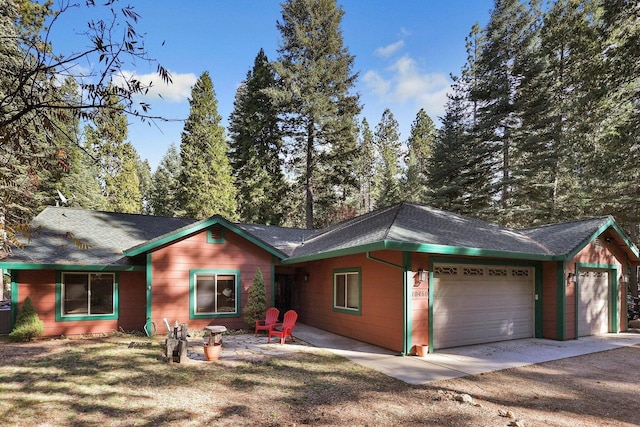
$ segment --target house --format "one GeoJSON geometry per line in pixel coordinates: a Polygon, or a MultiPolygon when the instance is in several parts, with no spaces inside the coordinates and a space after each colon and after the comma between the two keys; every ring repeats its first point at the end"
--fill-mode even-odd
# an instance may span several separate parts
{"type": "Polygon", "coordinates": [[[45,336],[103,333],[115,330],[140,330],[150,320],[161,326],[163,318],[189,324],[190,329],[202,329],[208,325],[224,325],[232,329],[245,327],[241,311],[257,269],[264,274],[268,303],[283,310],[296,309],[302,323],[410,355],[415,346],[428,346],[429,351],[458,346],[531,337],[564,340],[589,335],[626,330],[626,289],[628,268],[640,264],[639,251],[610,216],[516,230],[421,205],[405,202],[351,219],[322,230],[311,230],[231,223],[219,215],[200,221],[53,207],[46,208],[33,221],[34,232],[29,243],[0,261],[0,268],[10,271],[12,282],[12,315],[15,322],[16,309],[29,295],[45,326],[45,336]]]}

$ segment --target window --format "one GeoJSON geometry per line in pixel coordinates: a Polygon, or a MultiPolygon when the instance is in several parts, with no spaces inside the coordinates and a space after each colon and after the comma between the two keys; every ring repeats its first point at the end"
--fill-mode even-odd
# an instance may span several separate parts
{"type": "Polygon", "coordinates": [[[114,303],[116,286],[115,275],[112,273],[63,273],[61,280],[61,298],[60,311],[62,316],[77,316],[90,317],[97,316],[114,315],[116,311],[114,303]]]}
{"type": "Polygon", "coordinates": [[[333,286],[334,300],[334,310],[339,311],[343,311],[351,313],[360,313],[361,308],[360,294],[361,296],[360,274],[360,270],[344,270],[340,271],[335,271],[333,276],[334,288],[333,286]]]}
{"type": "Polygon", "coordinates": [[[192,271],[191,276],[192,315],[196,317],[199,315],[221,315],[238,314],[238,309],[237,298],[239,281],[237,272],[203,271],[192,271]]]}

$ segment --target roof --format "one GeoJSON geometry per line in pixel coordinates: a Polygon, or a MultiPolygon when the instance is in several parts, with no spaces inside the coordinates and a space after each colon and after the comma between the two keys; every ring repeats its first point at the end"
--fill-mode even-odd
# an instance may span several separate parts
{"type": "Polygon", "coordinates": [[[290,262],[321,258],[333,254],[352,252],[360,252],[364,250],[397,249],[412,251],[448,254],[478,254],[483,251],[484,255],[542,259],[556,254],[530,237],[515,230],[472,218],[413,203],[404,202],[397,205],[348,220],[327,229],[296,249],[290,262]]]}
{"type": "Polygon", "coordinates": [[[23,249],[19,248],[14,249],[12,254],[3,262],[42,264],[122,265],[129,265],[129,260],[123,253],[123,249],[144,242],[195,221],[191,219],[175,218],[87,210],[67,207],[46,207],[32,222],[32,236],[23,249]],[[87,246],[79,249],[74,241],[87,246]]]}
{"type": "Polygon", "coordinates": [[[627,248],[631,261],[638,262],[638,250],[610,216],[594,218],[519,230],[413,203],[404,202],[394,206],[377,210],[345,221],[322,230],[312,230],[261,225],[232,223],[218,215],[199,221],[187,219],[104,212],[60,207],[48,207],[35,218],[32,225],[41,228],[24,249],[16,249],[12,255],[1,261],[0,265],[20,263],[41,264],[128,265],[131,258],[217,224],[236,233],[281,259],[283,263],[293,263],[342,255],[388,249],[449,255],[464,255],[535,260],[564,260],[572,257],[589,242],[607,230],[612,229],[627,248]],[[86,249],[77,249],[71,237],[90,246],[86,249]]]}

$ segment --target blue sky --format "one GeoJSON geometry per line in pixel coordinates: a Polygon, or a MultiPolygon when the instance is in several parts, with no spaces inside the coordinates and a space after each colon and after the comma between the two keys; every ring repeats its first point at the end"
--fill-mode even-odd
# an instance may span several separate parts
{"type": "MultiPolygon", "coordinates": [[[[360,74],[355,90],[360,94],[363,107],[361,118],[366,117],[373,130],[385,108],[390,108],[399,124],[402,141],[408,138],[411,124],[420,108],[424,108],[434,121],[443,114],[443,108],[450,82],[449,74],[459,74],[466,57],[464,39],[475,22],[486,26],[494,0],[337,0],[345,12],[342,23],[344,44],[355,57],[354,71],[360,74]]],[[[125,64],[122,70],[140,76],[151,75],[156,87],[145,99],[152,107],[151,113],[173,119],[185,119],[189,112],[188,98],[193,84],[202,72],[208,71],[212,78],[218,102],[218,109],[225,126],[232,110],[236,89],[251,68],[258,52],[262,47],[270,60],[277,60],[277,49],[281,39],[275,23],[281,19],[281,2],[272,0],[173,0],[145,0],[132,3],[141,18],[136,28],[143,35],[148,53],[171,72],[174,84],[168,87],[163,86],[152,67],[145,63],[125,64]]],[[[129,128],[129,138],[143,159],[147,159],[154,171],[171,142],[179,147],[182,122],[148,124],[131,120],[129,128]]],[[[87,42],[76,33],[87,27],[86,8],[66,13],[57,25],[52,39],[56,50],[65,52],[84,48],[87,42]]]]}

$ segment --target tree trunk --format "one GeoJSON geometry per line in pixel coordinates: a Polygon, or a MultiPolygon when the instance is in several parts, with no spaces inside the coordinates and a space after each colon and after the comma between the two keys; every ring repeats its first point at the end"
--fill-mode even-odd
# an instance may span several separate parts
{"type": "Polygon", "coordinates": [[[307,135],[306,158],[305,184],[306,198],[306,203],[305,207],[306,213],[306,228],[310,229],[314,229],[314,218],[313,211],[314,207],[313,186],[313,169],[314,147],[314,124],[312,118],[307,125],[307,135]]]}

